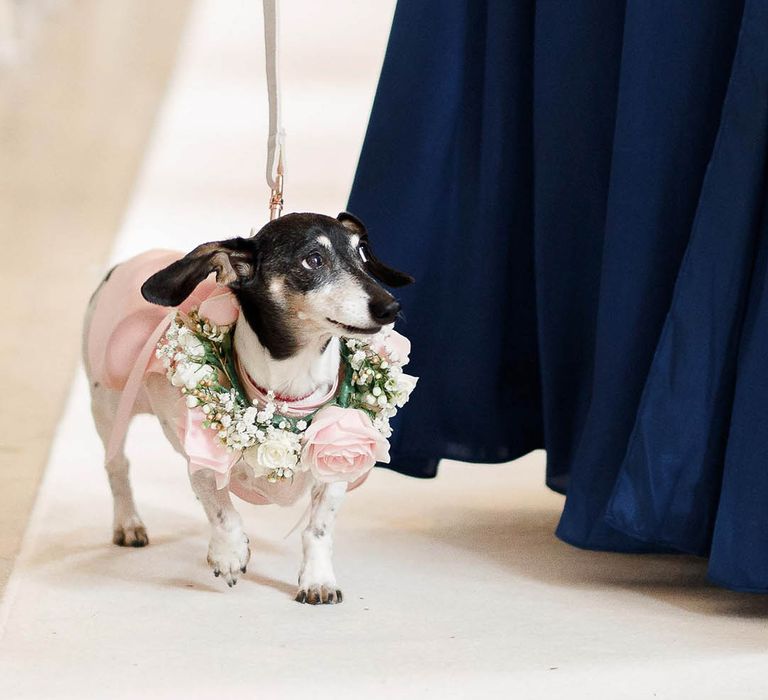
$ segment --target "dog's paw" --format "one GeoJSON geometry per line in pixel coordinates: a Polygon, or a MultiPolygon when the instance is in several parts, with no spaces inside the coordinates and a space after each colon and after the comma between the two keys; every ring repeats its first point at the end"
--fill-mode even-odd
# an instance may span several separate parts
{"type": "Polygon", "coordinates": [[[295,600],[300,603],[305,603],[313,605],[322,604],[332,604],[341,603],[343,599],[342,591],[333,584],[310,584],[299,587],[295,600]]]}
{"type": "Polygon", "coordinates": [[[215,577],[222,576],[229,587],[235,586],[241,573],[246,573],[246,568],[250,557],[249,540],[243,532],[229,534],[225,536],[214,536],[210,541],[207,560],[213,571],[215,577]]]}
{"type": "Polygon", "coordinates": [[[113,543],[119,546],[130,547],[143,547],[149,544],[149,540],[145,526],[139,520],[132,520],[124,524],[116,525],[113,531],[113,543]]]}

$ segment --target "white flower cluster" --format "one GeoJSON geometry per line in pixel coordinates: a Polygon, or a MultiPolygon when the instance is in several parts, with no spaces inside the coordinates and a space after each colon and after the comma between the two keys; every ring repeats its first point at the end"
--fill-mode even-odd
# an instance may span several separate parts
{"type": "Polygon", "coordinates": [[[243,457],[256,476],[265,476],[272,482],[284,479],[291,479],[296,472],[304,470],[299,460],[301,445],[300,435],[290,429],[290,422],[276,414],[277,409],[272,392],[268,394],[267,402],[262,410],[253,405],[244,408],[238,404],[234,390],[214,394],[219,404],[213,403],[203,404],[202,409],[207,418],[208,427],[217,430],[217,437],[230,450],[243,450],[243,457]]]}
{"type": "Polygon", "coordinates": [[[217,342],[215,326],[197,327],[194,332],[178,317],[171,325],[158,345],[157,354],[166,369],[168,378],[173,385],[181,388],[188,408],[199,408],[204,415],[202,426],[216,431],[216,436],[221,444],[231,451],[243,451],[243,456],[256,476],[265,476],[271,481],[291,479],[296,472],[305,470],[299,459],[301,448],[301,433],[308,427],[305,420],[294,421],[280,415],[272,392],[268,392],[266,404],[261,409],[256,405],[243,405],[235,389],[222,386],[219,380],[219,369],[205,362],[205,358],[214,355],[206,345],[207,341],[217,342]]]}
{"type": "Polygon", "coordinates": [[[351,404],[370,413],[374,426],[387,438],[391,436],[390,420],[407,401],[417,382],[416,378],[404,373],[401,365],[385,355],[378,354],[368,344],[356,339],[346,339],[346,346],[350,354],[347,360],[353,371],[351,379],[354,391],[351,404]]]}
{"type": "Polygon", "coordinates": [[[169,379],[174,386],[181,387],[191,390],[204,382],[213,380],[216,376],[216,370],[205,361],[206,354],[204,344],[196,334],[177,319],[170,326],[166,332],[164,341],[159,344],[156,355],[162,362],[168,373],[169,379]]]}

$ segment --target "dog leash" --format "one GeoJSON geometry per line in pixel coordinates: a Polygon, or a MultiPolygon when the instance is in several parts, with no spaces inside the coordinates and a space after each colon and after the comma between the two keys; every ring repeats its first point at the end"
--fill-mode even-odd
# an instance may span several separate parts
{"type": "MultiPolygon", "coordinates": [[[[285,132],[282,122],[280,94],[278,41],[279,31],[278,0],[263,0],[263,6],[266,64],[266,72],[269,106],[269,129],[268,133],[266,178],[267,184],[271,191],[269,203],[270,221],[281,216],[284,203],[285,132]]],[[[311,502],[305,509],[283,539],[287,539],[291,535],[300,527],[307,518],[311,510],[311,502]]]]}
{"type": "Polygon", "coordinates": [[[266,64],[266,73],[269,107],[269,127],[267,146],[266,181],[271,191],[269,203],[270,221],[278,218],[282,213],[284,202],[283,196],[285,149],[285,132],[282,123],[278,44],[279,32],[278,0],[263,0],[263,9],[266,64]]]}

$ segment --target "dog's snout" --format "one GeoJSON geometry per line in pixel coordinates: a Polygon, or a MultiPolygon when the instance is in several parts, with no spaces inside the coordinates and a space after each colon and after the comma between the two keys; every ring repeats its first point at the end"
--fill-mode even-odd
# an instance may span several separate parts
{"type": "Polygon", "coordinates": [[[395,319],[401,307],[400,303],[396,299],[389,298],[383,300],[375,301],[371,301],[369,305],[369,309],[372,317],[376,322],[382,325],[392,323],[395,319]]]}

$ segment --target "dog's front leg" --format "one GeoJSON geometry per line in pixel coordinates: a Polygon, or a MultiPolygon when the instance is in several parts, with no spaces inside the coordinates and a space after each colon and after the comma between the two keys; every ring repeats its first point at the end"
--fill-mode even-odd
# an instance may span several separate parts
{"type": "Polygon", "coordinates": [[[303,553],[303,561],[299,576],[299,588],[296,598],[297,602],[313,604],[334,604],[342,601],[342,591],[338,589],[332,563],[333,531],[336,515],[344,498],[347,488],[345,481],[326,484],[316,484],[312,490],[312,503],[309,523],[302,533],[303,553]]]}
{"type": "Polygon", "coordinates": [[[249,540],[243,530],[241,517],[231,502],[228,488],[217,489],[213,473],[208,470],[201,470],[193,473],[190,477],[193,489],[201,503],[211,524],[211,536],[208,553],[208,561],[215,576],[221,575],[230,587],[236,584],[240,574],[246,572],[246,567],[250,557],[249,540]]]}

